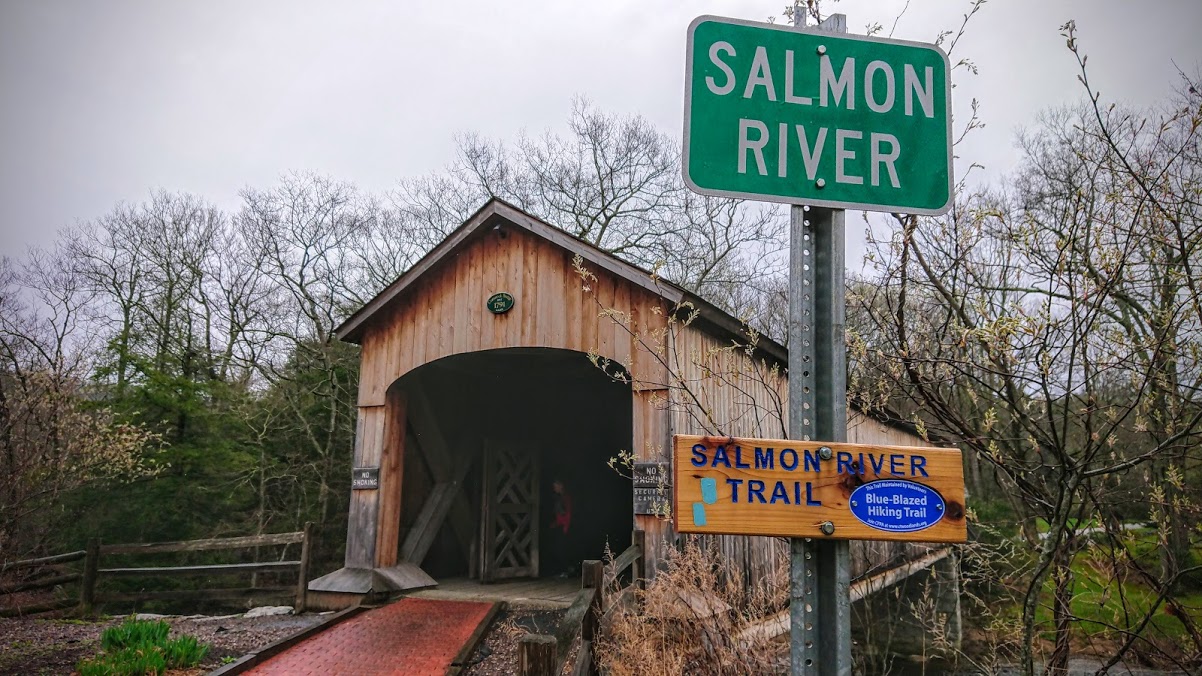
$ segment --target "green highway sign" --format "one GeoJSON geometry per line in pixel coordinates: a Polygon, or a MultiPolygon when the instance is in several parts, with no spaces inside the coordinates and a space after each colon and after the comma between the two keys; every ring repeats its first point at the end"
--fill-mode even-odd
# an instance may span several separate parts
{"type": "Polygon", "coordinates": [[[690,24],[688,32],[683,164],[684,178],[693,190],[706,194],[839,208],[941,215],[951,207],[950,65],[945,53],[934,45],[843,34],[702,15],[690,24]]]}

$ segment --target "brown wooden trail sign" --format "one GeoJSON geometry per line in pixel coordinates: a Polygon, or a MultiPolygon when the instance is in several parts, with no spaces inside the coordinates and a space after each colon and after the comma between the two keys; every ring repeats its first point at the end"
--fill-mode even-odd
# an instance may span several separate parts
{"type": "Polygon", "coordinates": [[[677,532],[841,539],[935,542],[966,542],[965,495],[961,451],[954,449],[678,435],[673,437],[673,515],[677,532]]]}

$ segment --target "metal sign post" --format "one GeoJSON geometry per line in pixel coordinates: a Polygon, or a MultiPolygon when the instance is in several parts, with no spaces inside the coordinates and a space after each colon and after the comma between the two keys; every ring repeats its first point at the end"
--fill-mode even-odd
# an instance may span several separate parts
{"type": "MultiPolygon", "coordinates": [[[[846,368],[844,335],[845,313],[845,210],[793,205],[790,212],[789,354],[789,434],[793,439],[846,441],[846,368]]],[[[791,673],[797,676],[814,674],[845,676],[851,675],[850,580],[849,541],[790,538],[790,631],[791,673]]],[[[846,33],[846,15],[831,15],[818,28],[840,33],[846,33]]],[[[795,1],[793,19],[796,27],[805,27],[806,9],[795,1]]]]}
{"type": "MultiPolygon", "coordinates": [[[[789,435],[792,440],[838,443],[846,440],[846,369],[844,336],[845,208],[937,215],[949,210],[952,199],[950,63],[938,46],[876,37],[847,35],[846,16],[835,13],[815,28],[807,28],[804,6],[795,0],[793,27],[710,16],[697,17],[688,31],[682,169],[689,188],[702,194],[790,203],[790,315],[788,331],[789,435]]],[[[851,675],[851,655],[848,541],[833,521],[823,521],[815,538],[791,537],[791,665],[793,674],[851,675]]],[[[734,489],[709,485],[693,503],[692,528],[709,528],[705,505],[735,504],[734,489]]],[[[864,474],[862,459],[859,466],[844,465],[848,473],[864,474]]],[[[796,527],[776,535],[797,535],[796,527]]]]}

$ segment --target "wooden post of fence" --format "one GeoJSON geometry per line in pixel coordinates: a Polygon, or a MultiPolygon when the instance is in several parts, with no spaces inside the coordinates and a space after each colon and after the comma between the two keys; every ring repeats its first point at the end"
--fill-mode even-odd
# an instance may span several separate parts
{"type": "Polygon", "coordinates": [[[303,530],[303,537],[301,545],[301,552],[295,603],[295,613],[301,613],[306,610],[307,600],[307,586],[309,579],[309,572],[311,555],[312,535],[314,526],[313,522],[305,522],[303,530]]]}
{"type": "Polygon", "coordinates": [[[588,673],[595,673],[593,647],[599,635],[601,619],[604,611],[604,566],[601,561],[593,560],[587,560],[582,563],[582,588],[594,590],[591,604],[582,621],[581,628],[581,654],[577,656],[578,661],[586,660],[589,666],[588,673]],[[583,654],[585,650],[589,651],[587,655],[583,654]]]}
{"type": "Polygon", "coordinates": [[[99,538],[90,538],[85,549],[84,570],[80,585],[80,606],[79,611],[82,616],[91,616],[93,612],[95,599],[95,588],[99,571],[100,542],[99,538]]]}
{"type": "Polygon", "coordinates": [[[526,634],[519,640],[519,675],[524,676],[552,676],[556,675],[557,649],[557,643],[554,636],[530,634],[526,634]]]}
{"type": "Polygon", "coordinates": [[[646,532],[640,529],[635,529],[632,534],[632,544],[639,547],[640,553],[632,565],[632,584],[634,588],[633,595],[635,607],[641,609],[642,597],[641,591],[645,590],[647,571],[647,545],[646,532]]]}

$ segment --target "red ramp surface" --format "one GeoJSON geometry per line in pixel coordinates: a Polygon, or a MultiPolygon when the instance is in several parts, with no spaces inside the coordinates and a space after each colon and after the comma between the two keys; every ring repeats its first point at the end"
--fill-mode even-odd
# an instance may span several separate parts
{"type": "Polygon", "coordinates": [[[385,675],[444,676],[460,650],[490,613],[493,603],[405,598],[386,606],[361,613],[303,641],[246,672],[255,675],[385,675]]]}

